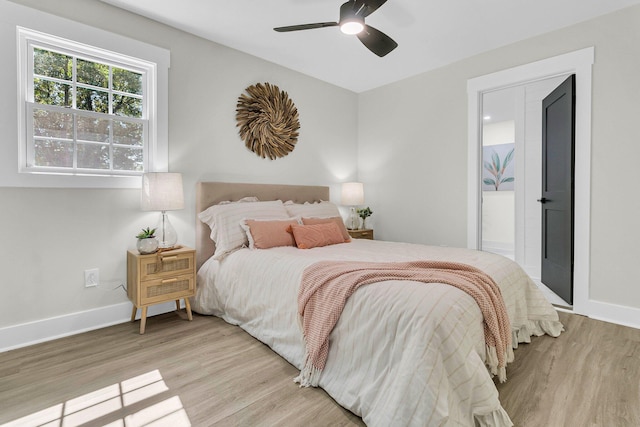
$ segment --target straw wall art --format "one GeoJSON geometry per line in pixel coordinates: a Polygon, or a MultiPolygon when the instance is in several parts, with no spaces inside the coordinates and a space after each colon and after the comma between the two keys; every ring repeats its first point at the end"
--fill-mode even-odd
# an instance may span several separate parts
{"type": "Polygon", "coordinates": [[[248,149],[263,158],[275,159],[286,156],[294,149],[298,139],[300,126],[297,108],[286,92],[281,90],[275,85],[268,83],[259,83],[246,88],[244,93],[238,98],[236,110],[236,118],[239,134],[248,149]]]}

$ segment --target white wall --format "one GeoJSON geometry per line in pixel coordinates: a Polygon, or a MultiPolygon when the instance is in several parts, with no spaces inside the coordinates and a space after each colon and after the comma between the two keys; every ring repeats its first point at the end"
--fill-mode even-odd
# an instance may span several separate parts
{"type": "MultiPolygon", "coordinates": [[[[482,142],[484,146],[496,145],[510,143],[514,143],[515,133],[515,120],[505,120],[505,121],[486,123],[483,126],[483,131],[482,142]]],[[[514,100],[512,104],[515,104],[514,100]]]]}
{"type": "Polygon", "coordinates": [[[640,213],[640,199],[636,188],[640,178],[640,169],[636,164],[640,154],[640,146],[637,142],[637,123],[640,111],[637,95],[640,91],[640,33],[637,28],[640,21],[640,7],[636,6],[589,21],[488,52],[409,79],[361,94],[359,98],[359,177],[366,185],[369,203],[376,212],[376,236],[384,239],[413,241],[439,245],[466,246],[467,120],[466,114],[467,102],[466,85],[468,79],[595,45],[595,61],[593,73],[591,211],[590,297],[609,304],[640,309],[640,288],[634,266],[640,258],[640,228],[635,226],[640,213]]]}
{"type": "MultiPolygon", "coordinates": [[[[357,95],[293,71],[171,28],[94,0],[17,0],[12,3],[0,0],[0,13],[15,9],[17,3],[57,14],[62,17],[110,31],[168,49],[171,53],[169,76],[169,171],[183,173],[186,209],[169,213],[181,243],[193,246],[195,239],[194,201],[196,181],[203,180],[331,185],[333,198],[339,195],[339,182],[356,179],[357,127],[357,95]],[[285,90],[298,108],[301,126],[300,136],[295,150],[285,158],[273,161],[261,159],[245,148],[235,125],[236,100],[248,85],[268,81],[285,90]]],[[[135,235],[140,228],[155,225],[158,214],[139,211],[139,190],[6,188],[0,188],[0,269],[2,273],[0,307],[0,342],[2,328],[127,302],[126,294],[120,289],[112,290],[126,279],[126,250],[135,247],[135,235]],[[94,289],[85,289],[83,271],[89,268],[100,268],[101,285],[94,289]]],[[[41,23],[67,25],[69,21],[29,9],[23,26],[36,29],[41,23]]],[[[16,143],[16,123],[0,116],[0,147],[16,143]]],[[[0,90],[2,99],[16,100],[15,85],[6,80],[0,90]]],[[[12,58],[5,58],[0,65],[5,75],[15,73],[16,65],[12,58]]],[[[15,45],[15,40],[2,39],[0,43],[15,45]]]]}
{"type": "Polygon", "coordinates": [[[515,238],[515,191],[484,191],[482,205],[482,249],[491,252],[495,250],[505,251],[511,251],[510,256],[513,257],[515,238]]]}
{"type": "MultiPolygon", "coordinates": [[[[513,257],[515,238],[515,191],[483,191],[482,198],[482,248],[487,251],[499,253],[513,257]]],[[[483,124],[482,146],[487,146],[511,143],[515,142],[515,120],[506,120],[498,122],[483,124]]],[[[515,173],[517,178],[518,171],[516,168],[515,173]]],[[[484,162],[491,159],[483,159],[484,162]]],[[[516,149],[516,158],[518,153],[516,149]]]]}

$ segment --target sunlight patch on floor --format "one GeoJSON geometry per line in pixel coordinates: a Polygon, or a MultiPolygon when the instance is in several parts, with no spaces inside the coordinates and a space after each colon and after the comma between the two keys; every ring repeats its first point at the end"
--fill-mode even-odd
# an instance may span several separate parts
{"type": "MultiPolygon", "coordinates": [[[[158,370],[152,371],[94,391],[1,425],[0,427],[41,427],[54,426],[73,427],[82,425],[114,413],[122,409],[160,394],[169,390],[158,370]]],[[[191,423],[179,397],[173,396],[161,402],[154,404],[122,418],[119,418],[105,425],[111,427],[139,427],[143,426],[168,427],[190,427],[191,423]]]]}
{"type": "Polygon", "coordinates": [[[174,396],[164,401],[152,406],[146,408],[132,415],[128,415],[125,419],[125,427],[160,426],[172,427],[177,426],[190,426],[189,418],[183,408],[182,403],[178,396],[174,396]]]}

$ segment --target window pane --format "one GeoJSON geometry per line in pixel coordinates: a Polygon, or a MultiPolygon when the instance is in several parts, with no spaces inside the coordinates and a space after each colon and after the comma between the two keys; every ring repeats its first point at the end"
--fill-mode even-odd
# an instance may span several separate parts
{"type": "Polygon", "coordinates": [[[101,142],[108,142],[109,136],[109,128],[110,120],[85,117],[78,115],[77,120],[77,136],[78,140],[101,142]]]}
{"type": "Polygon", "coordinates": [[[113,122],[113,142],[116,144],[121,144],[142,147],[143,145],[143,123],[133,123],[115,120],[113,122]]]}
{"type": "Polygon", "coordinates": [[[140,118],[142,117],[142,99],[136,98],[121,95],[117,95],[113,94],[113,114],[121,116],[140,118]]]}
{"type": "Polygon", "coordinates": [[[65,107],[72,107],[72,97],[73,91],[71,85],[36,78],[34,81],[34,102],[46,105],[53,105],[65,107]]]}
{"type": "Polygon", "coordinates": [[[65,80],[72,80],[72,57],[65,55],[41,49],[34,48],[34,74],[65,80]]]}
{"type": "Polygon", "coordinates": [[[69,113],[61,113],[38,109],[34,109],[33,114],[33,128],[34,136],[39,137],[45,137],[58,138],[73,139],[73,115],[69,113]]]}
{"type": "Polygon", "coordinates": [[[107,145],[97,144],[80,144],[79,142],[78,147],[77,162],[78,168],[99,169],[109,169],[109,148],[107,145]]]}
{"type": "Polygon", "coordinates": [[[114,147],[113,150],[113,169],[118,170],[136,171],[143,172],[143,153],[141,149],[134,148],[114,147]]]}
{"type": "Polygon", "coordinates": [[[133,94],[142,95],[142,74],[114,67],[113,68],[113,88],[114,90],[128,93],[133,94]]]}
{"type": "Polygon", "coordinates": [[[108,113],[108,93],[103,91],[93,90],[79,87],[77,90],[77,94],[76,105],[78,109],[103,113],[108,113]]]}
{"type": "Polygon", "coordinates": [[[77,59],[77,82],[91,85],[99,87],[108,88],[109,76],[109,68],[107,65],[79,59],[77,59]]]}
{"type": "Polygon", "coordinates": [[[147,90],[155,90],[145,76],[153,70],[152,66],[135,59],[68,41],[58,46],[55,37],[40,37],[29,32],[18,30],[21,40],[25,39],[30,49],[20,51],[20,62],[31,66],[20,79],[20,94],[25,106],[21,110],[21,121],[29,124],[23,147],[19,152],[21,172],[48,173],[64,172],[85,174],[131,176],[144,172],[144,166],[148,164],[148,107],[152,113],[155,106],[147,103],[147,90]]]}
{"type": "Polygon", "coordinates": [[[34,142],[35,160],[34,158],[35,166],[66,167],[70,168],[73,167],[73,142],[67,142],[47,140],[42,140],[36,139],[34,142]]]}

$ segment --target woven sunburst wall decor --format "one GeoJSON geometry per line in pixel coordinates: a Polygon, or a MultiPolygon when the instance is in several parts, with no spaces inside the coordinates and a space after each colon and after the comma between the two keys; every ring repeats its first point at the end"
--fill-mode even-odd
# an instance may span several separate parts
{"type": "Polygon", "coordinates": [[[246,88],[244,93],[239,97],[236,110],[236,118],[240,136],[243,140],[247,148],[263,158],[274,159],[288,155],[294,149],[299,135],[298,131],[300,127],[297,108],[286,92],[282,91],[276,86],[269,83],[259,83],[246,88]]]}

